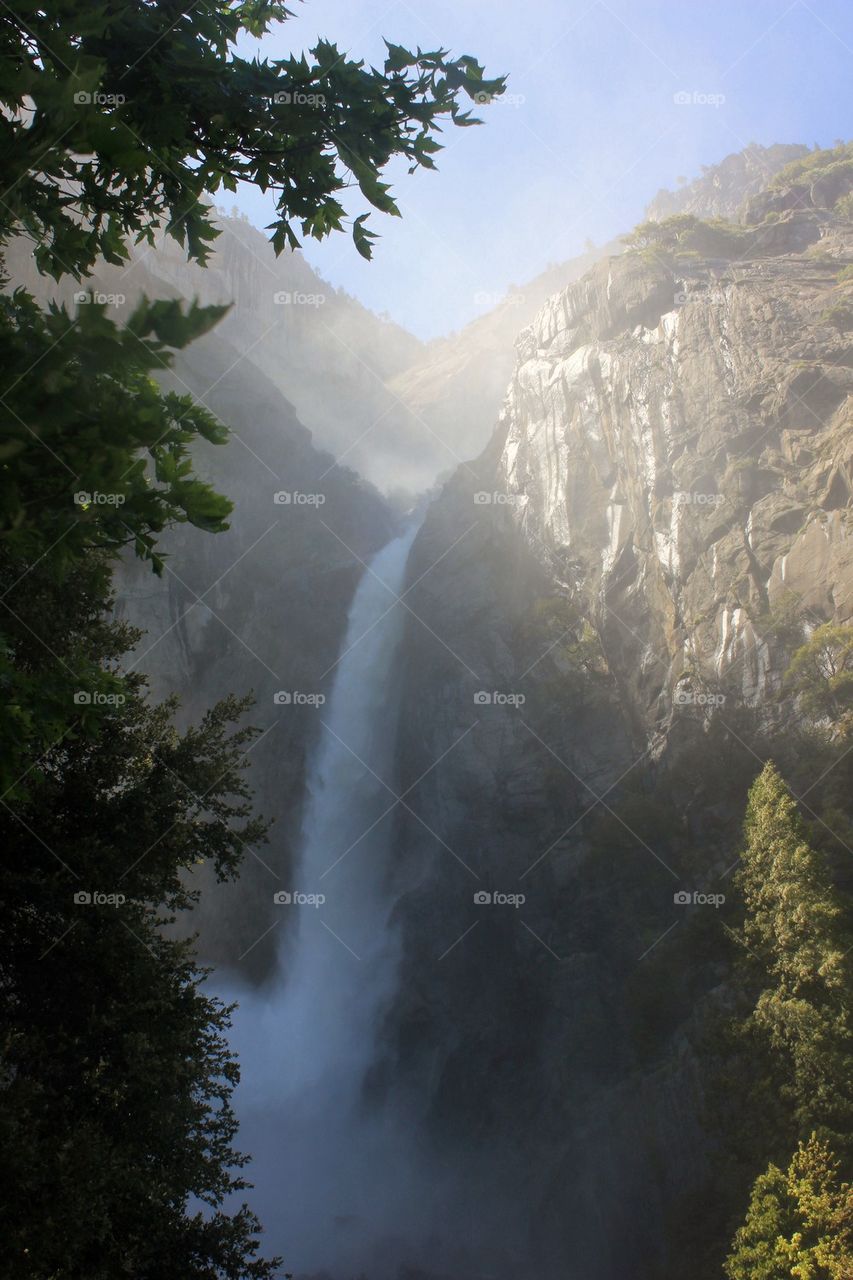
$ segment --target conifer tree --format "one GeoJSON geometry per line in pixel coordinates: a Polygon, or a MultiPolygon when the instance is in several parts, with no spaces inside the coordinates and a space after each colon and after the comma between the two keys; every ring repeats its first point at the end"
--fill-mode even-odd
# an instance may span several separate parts
{"type": "Polygon", "coordinates": [[[849,1003],[852,984],[850,949],[853,943],[842,900],[831,879],[822,855],[810,846],[794,800],[773,764],[768,762],[750,792],[745,828],[746,841],[738,881],[747,913],[741,931],[746,982],[757,998],[743,1030],[759,1035],[779,1066],[784,1101],[790,1108],[799,1137],[804,1138],[815,1128],[843,1155],[848,1154],[853,1136],[853,1031],[849,1003]]]}
{"type": "Polygon", "coordinates": [[[786,1173],[773,1164],[754,1183],[746,1219],[735,1235],[732,1250],[723,1268],[730,1280],[848,1280],[853,1274],[853,1189],[838,1181],[838,1163],[827,1146],[813,1134],[806,1143],[800,1143],[786,1173]]]}

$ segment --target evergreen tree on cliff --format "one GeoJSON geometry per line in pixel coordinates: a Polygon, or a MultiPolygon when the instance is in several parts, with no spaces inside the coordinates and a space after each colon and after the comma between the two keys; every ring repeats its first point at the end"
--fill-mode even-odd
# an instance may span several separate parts
{"type": "Polygon", "coordinates": [[[853,972],[850,949],[853,944],[847,910],[831,880],[824,858],[810,846],[794,800],[772,762],[767,764],[751,789],[745,824],[746,843],[737,882],[747,911],[741,933],[745,982],[758,994],[743,1030],[763,1041],[780,1067],[783,1096],[790,1108],[800,1138],[807,1138],[813,1127],[839,1150],[849,1149],[853,1136],[853,1024],[850,1007],[853,972]]]}
{"type": "Polygon", "coordinates": [[[845,1280],[853,1276],[853,1188],[838,1180],[838,1164],[827,1146],[813,1135],[806,1144],[801,1142],[785,1173],[773,1164],[755,1180],[745,1221],[738,1231],[724,1269],[730,1280],[845,1280]]]}
{"type": "Polygon", "coordinates": [[[772,762],[767,764],[751,789],[745,824],[745,845],[737,883],[743,897],[741,984],[751,1006],[737,1029],[754,1077],[747,1079],[747,1102],[755,1114],[750,1140],[754,1148],[763,1143],[765,1153],[798,1143],[786,1172],[773,1162],[755,1180],[744,1222],[737,1232],[724,1270],[731,1280],[849,1280],[853,1273],[853,1195],[848,1184],[839,1182],[839,1169],[849,1172],[853,1158],[853,1025],[850,1002],[853,979],[850,957],[853,946],[849,908],[833,883],[824,857],[811,846],[795,801],[772,762]]]}

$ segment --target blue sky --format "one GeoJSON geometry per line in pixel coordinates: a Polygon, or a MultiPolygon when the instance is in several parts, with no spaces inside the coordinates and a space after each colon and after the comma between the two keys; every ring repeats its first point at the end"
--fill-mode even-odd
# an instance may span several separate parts
{"type": "MultiPolygon", "coordinates": [[[[260,47],[270,58],[309,47],[319,35],[379,66],[384,55],[383,36],[400,43],[475,53],[491,73],[509,73],[508,102],[486,108],[482,128],[448,132],[438,171],[408,176],[402,167],[391,173],[403,220],[374,215],[373,226],[382,235],[370,265],[359,259],[346,235],[304,246],[307,259],[329,280],[427,339],[459,328],[486,308],[484,301],[581,251],[587,237],[599,243],[634,226],[654,193],[753,141],[831,144],[837,137],[853,137],[853,0],[549,0],[293,0],[296,16],[266,36],[260,47]],[[687,105],[674,102],[679,91],[698,97],[687,105]]],[[[271,200],[247,189],[237,203],[260,228],[271,220],[271,200]]]]}

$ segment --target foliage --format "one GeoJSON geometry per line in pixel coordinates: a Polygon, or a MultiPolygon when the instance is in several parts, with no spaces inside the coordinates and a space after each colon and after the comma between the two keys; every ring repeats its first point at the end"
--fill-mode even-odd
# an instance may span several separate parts
{"type": "Polygon", "coordinates": [[[581,672],[589,676],[600,675],[607,671],[600,642],[594,628],[582,612],[578,603],[558,594],[537,600],[533,615],[525,631],[524,642],[526,653],[540,645],[547,646],[553,660],[563,672],[581,672]]]}
{"type": "Polygon", "coordinates": [[[751,789],[745,827],[746,843],[737,882],[747,912],[738,938],[742,944],[742,982],[755,996],[752,1010],[744,1022],[742,1031],[764,1043],[777,1063],[781,1079],[781,1094],[802,1137],[815,1127],[845,1153],[853,1130],[853,1039],[847,995],[851,982],[849,927],[839,896],[830,879],[824,859],[810,847],[794,801],[774,766],[768,763],[751,789]]]}
{"type": "Polygon", "coordinates": [[[828,718],[833,725],[839,725],[847,719],[853,709],[853,626],[827,623],[815,630],[808,642],[797,650],[785,675],[785,683],[793,694],[800,697],[803,709],[810,714],[828,718]]]}
{"type": "Polygon", "coordinates": [[[830,325],[843,334],[853,332],[853,300],[844,299],[824,310],[819,317],[820,321],[830,325]]]}
{"type": "MultiPolygon", "coordinates": [[[[323,41],[309,58],[249,62],[233,52],[239,35],[259,35],[288,12],[278,0],[206,0],[185,10],[172,3],[87,5],[78,0],[62,0],[48,8],[27,2],[6,13],[0,34],[4,70],[0,72],[0,179],[5,193],[0,212],[0,249],[16,233],[30,236],[40,270],[80,277],[100,258],[114,264],[128,258],[128,237],[151,241],[161,225],[202,264],[215,234],[208,196],[241,180],[277,190],[279,216],[271,237],[276,251],[296,242],[290,220],[301,219],[303,234],[321,236],[341,227],[343,212],[335,197],[348,181],[338,166],[344,164],[372,205],[389,212],[398,211],[378,173],[394,155],[431,168],[442,121],[472,124],[459,95],[486,101],[504,82],[486,79],[475,59],[389,47],[384,73],[366,70],[323,41]]],[[[0,298],[0,332],[6,357],[0,397],[0,540],[8,565],[19,563],[18,581],[29,590],[33,564],[60,579],[92,549],[131,546],[160,570],[155,537],[171,520],[186,520],[212,532],[225,528],[230,503],[193,475],[190,448],[199,437],[221,445],[228,432],[192,398],[159,391],[151,375],[170,366],[173,353],[210,329],[224,309],[144,300],[120,330],[97,304],[80,307],[75,318],[58,306],[43,313],[24,291],[0,298]]],[[[3,598],[0,674],[9,711],[0,740],[2,787],[14,786],[29,761],[78,724],[75,696],[102,683],[78,645],[55,664],[36,688],[17,659],[29,642],[19,631],[16,600],[3,598]]],[[[352,227],[358,249],[369,257],[371,233],[362,214],[352,227]]],[[[92,701],[85,718],[94,729],[101,704],[92,701]]]]}
{"type": "Polygon", "coordinates": [[[31,562],[48,560],[61,574],[92,546],[117,550],[129,544],[160,568],[152,535],[173,521],[187,521],[214,532],[224,529],[232,505],[191,474],[190,443],[199,436],[219,445],[227,440],[227,430],[190,395],[161,394],[150,376],[171,366],[173,353],[212,328],[228,308],[191,305],[185,313],[178,301],[140,302],[123,329],[107,318],[104,305],[83,306],[75,320],[59,305],[43,313],[28,294],[20,290],[11,297],[0,296],[0,338],[4,351],[4,379],[0,402],[3,465],[0,475],[0,533],[9,552],[31,562]]]}
{"type": "Polygon", "coordinates": [[[792,185],[809,184],[831,172],[835,172],[840,167],[853,163],[853,143],[841,143],[832,149],[817,149],[791,162],[776,173],[768,185],[770,189],[781,189],[792,185]]]}
{"type": "Polygon", "coordinates": [[[734,257],[743,253],[750,240],[751,231],[720,219],[704,221],[691,214],[676,214],[660,221],[651,220],[637,226],[623,241],[629,250],[652,252],[673,255],[694,255],[725,257],[734,257]]]}
{"type": "MultiPolygon", "coordinates": [[[[14,1277],[184,1276],[262,1279],[274,1265],[255,1258],[258,1225],[246,1207],[225,1211],[222,1203],[245,1185],[238,1173],[245,1159],[231,1148],[236,1126],[230,1100],[238,1069],[225,1040],[228,1010],[202,992],[190,944],[167,937],[161,926],[197,897],[186,879],[189,869],[207,860],[219,879],[234,877],[244,849],[264,837],[264,823],[253,817],[244,772],[254,730],[231,727],[245,712],[246,702],[228,698],[208,712],[198,727],[180,735],[172,726],[174,703],[147,706],[143,676],[112,673],[110,699],[99,714],[96,734],[71,731],[45,753],[25,795],[0,807],[3,931],[0,947],[4,1158],[3,1187],[7,1273],[14,1277]],[[97,894],[124,898],[99,903],[97,894]]],[[[104,553],[93,553],[58,586],[33,571],[39,587],[27,605],[30,620],[50,618],[53,643],[69,654],[73,635],[95,663],[112,665],[139,633],[104,618],[104,553]]],[[[50,655],[36,642],[18,660],[33,680],[49,673],[50,655]]]]}
{"type": "Polygon", "coordinates": [[[801,1142],[785,1173],[773,1164],[754,1183],[745,1221],[738,1231],[724,1269],[730,1280],[848,1280],[853,1272],[853,1190],[838,1181],[838,1164],[827,1145],[812,1134],[806,1143],[801,1142]]]}
{"type": "Polygon", "coordinates": [[[834,213],[838,216],[853,220],[853,190],[839,199],[834,206],[834,213]]]}
{"type": "MultiPolygon", "coordinates": [[[[230,504],[193,475],[190,452],[197,439],[223,444],[228,434],[194,399],[160,391],[151,379],[181,348],[215,324],[223,309],[143,301],[121,329],[97,306],[42,311],[21,291],[0,297],[0,327],[7,363],[0,394],[0,596],[3,606],[0,673],[6,707],[0,749],[4,934],[0,944],[0,993],[5,1271],[16,1280],[172,1280],[267,1280],[277,1263],[258,1258],[257,1222],[246,1207],[230,1208],[243,1183],[230,1099],[238,1069],[225,1040],[229,1012],[203,992],[190,945],[167,934],[170,913],[193,905],[188,869],[206,859],[220,878],[233,876],[243,852],[264,835],[242,775],[252,730],[237,727],[247,703],[227,698],[182,736],[172,726],[175,705],[147,706],[142,678],[120,670],[135,633],[108,619],[111,564],[125,546],[162,568],[155,537],[170,521],[188,521],[210,532],[225,528],[230,504]]],[[[41,272],[83,278],[100,259],[117,265],[129,259],[129,240],[153,243],[162,228],[203,265],[215,237],[210,196],[243,180],[275,193],[274,251],[298,244],[296,230],[319,239],[344,227],[341,193],[351,184],[381,212],[399,212],[381,175],[394,156],[433,169],[442,123],[475,124],[461,98],[486,102],[503,88],[473,58],[390,46],[383,71],[367,69],[324,40],[307,56],[271,61],[239,57],[235,45],[289,15],[280,0],[202,0],[195,4],[24,0],[3,14],[0,83],[0,252],[14,235],[29,237],[41,272]]],[[[374,235],[362,213],[351,224],[356,249],[369,258],[374,235]]]]}
{"type": "Polygon", "coordinates": [[[0,296],[0,337],[5,353],[0,412],[4,443],[0,447],[0,582],[3,586],[0,625],[0,675],[6,711],[0,729],[0,791],[7,792],[51,743],[65,733],[95,731],[111,682],[88,650],[86,634],[101,603],[108,572],[104,559],[98,559],[101,592],[81,598],[77,612],[56,607],[71,574],[93,552],[113,553],[128,546],[162,570],[154,536],[169,523],[186,520],[209,532],[224,529],[231,504],[193,474],[189,448],[198,436],[221,445],[228,433],[207,410],[189,396],[159,392],[151,372],[170,366],[173,348],[182,347],[216,323],[224,308],[190,306],[185,313],[176,301],[141,302],[122,330],[107,319],[101,306],[82,307],[75,323],[61,306],[44,312],[21,290],[11,297],[0,296]]]}
{"type": "MultiPolygon", "coordinates": [[[[5,193],[0,219],[0,241],[19,226],[32,238],[39,268],[54,275],[87,273],[99,256],[115,264],[127,259],[129,235],[153,243],[155,228],[162,225],[199,262],[205,261],[216,233],[205,196],[247,182],[275,193],[277,216],[270,228],[275,251],[298,245],[295,222],[303,235],[321,238],[342,229],[345,211],[338,196],[353,183],[374,208],[395,215],[399,210],[380,174],[395,155],[415,167],[433,168],[442,122],[465,126],[478,121],[460,106],[460,95],[481,103],[504,91],[503,79],[486,79],[478,61],[467,55],[452,59],[444,49],[414,52],[390,43],[383,70],[369,69],[324,39],[309,54],[280,59],[246,58],[235,52],[241,37],[258,36],[290,15],[281,0],[203,0],[189,7],[167,0],[154,4],[62,0],[48,7],[24,0],[5,13],[0,42],[4,70],[0,76],[0,183],[5,193]]],[[[355,219],[351,230],[358,252],[370,258],[373,235],[364,213],[355,219]]]]}

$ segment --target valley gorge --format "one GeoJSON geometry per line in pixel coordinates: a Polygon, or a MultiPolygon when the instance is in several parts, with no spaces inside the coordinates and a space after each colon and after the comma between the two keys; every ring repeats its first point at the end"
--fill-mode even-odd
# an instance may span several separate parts
{"type": "MultiPolygon", "coordinates": [[[[747,789],[792,707],[782,678],[794,651],[822,622],[850,622],[852,581],[849,288],[838,281],[851,259],[851,219],[795,182],[773,197],[782,214],[765,219],[769,196],[751,192],[735,232],[686,228],[684,245],[650,231],[549,296],[514,337],[515,361],[491,437],[421,504],[421,525],[407,562],[401,649],[389,677],[400,682],[398,737],[388,789],[392,835],[384,876],[389,924],[401,937],[397,980],[364,1035],[374,1039],[360,1104],[377,1125],[395,1123],[416,1145],[392,1176],[421,1208],[408,1219],[390,1208],[385,1238],[369,1252],[345,1185],[326,1207],[328,1238],[342,1240],[335,1280],[374,1258],[376,1275],[453,1278],[474,1274],[647,1280],[680,1275],[687,1256],[702,1276],[729,1206],[712,1215],[705,1201],[719,1155],[709,1133],[720,1120],[707,1041],[727,995],[732,950],[713,899],[730,897],[747,789]]],[[[274,992],[276,955],[290,953],[272,890],[298,882],[306,760],[328,736],[324,707],[275,705],[275,688],[328,694],[345,632],[346,605],[374,552],[402,527],[400,509],[322,454],[259,378],[238,406],[226,375],[209,402],[244,435],[249,450],[211,474],[239,503],[230,548],[219,538],[201,561],[187,544],[180,553],[191,594],[167,575],[161,617],[173,629],[139,664],[173,685],[178,671],[188,707],[222,689],[252,687],[258,700],[252,720],[269,733],[253,751],[259,808],[277,819],[271,840],[233,886],[206,889],[200,914],[202,955],[274,992]],[[274,508],[275,487],[324,494],[321,506],[274,508]],[[210,637],[223,623],[237,637],[206,658],[210,637]],[[245,552],[245,561],[211,588],[218,566],[245,552]],[[207,590],[213,619],[192,598],[207,590]],[[269,538],[262,560],[251,550],[255,538],[269,538]]],[[[444,439],[453,439],[456,407],[480,395],[476,381],[462,393],[439,383],[444,439]]],[[[119,605],[135,618],[147,589],[142,569],[128,570],[119,605]]],[[[714,216],[715,172],[695,184],[690,209],[714,216]]],[[[385,1169],[359,1175],[387,1197],[385,1169]]],[[[325,939],[340,966],[355,964],[334,938],[325,939]]],[[[366,1142],[363,1116],[352,1140],[366,1142]]]]}
{"type": "MultiPolygon", "coordinates": [[[[853,624],[853,159],[796,145],[739,150],[674,192],[658,192],[638,229],[548,269],[451,336],[426,343],[322,279],[296,251],[275,258],[262,232],[221,210],[210,266],[188,266],[174,242],[134,248],[130,268],[101,263],[89,286],[126,319],[140,294],[233,304],[218,326],[179,353],[157,383],[201,402],[232,431],[227,446],[194,445],[195,470],[235,504],[228,530],[213,537],[187,523],[166,530],[164,574],[126,552],[115,579],[114,618],[144,630],[128,665],[148,678],[153,700],[177,694],[179,726],[196,723],[219,697],[251,693],[258,738],[246,751],[255,809],[273,824],[266,840],[247,844],[238,878],[223,882],[209,863],[185,876],[200,903],[164,926],[168,937],[194,940],[212,992],[238,1004],[231,1038],[243,1065],[235,1103],[265,1235],[298,1280],[709,1280],[717,1276],[757,1170],[733,1155],[742,1118],[719,1044],[719,1027],[737,1003],[737,873],[749,787],[772,757],[798,797],[844,893],[852,890],[846,820],[853,759],[790,685],[790,662],[820,626],[853,624]]],[[[74,301],[75,281],[48,289],[19,244],[9,271],[38,297],[74,301]]]]}

